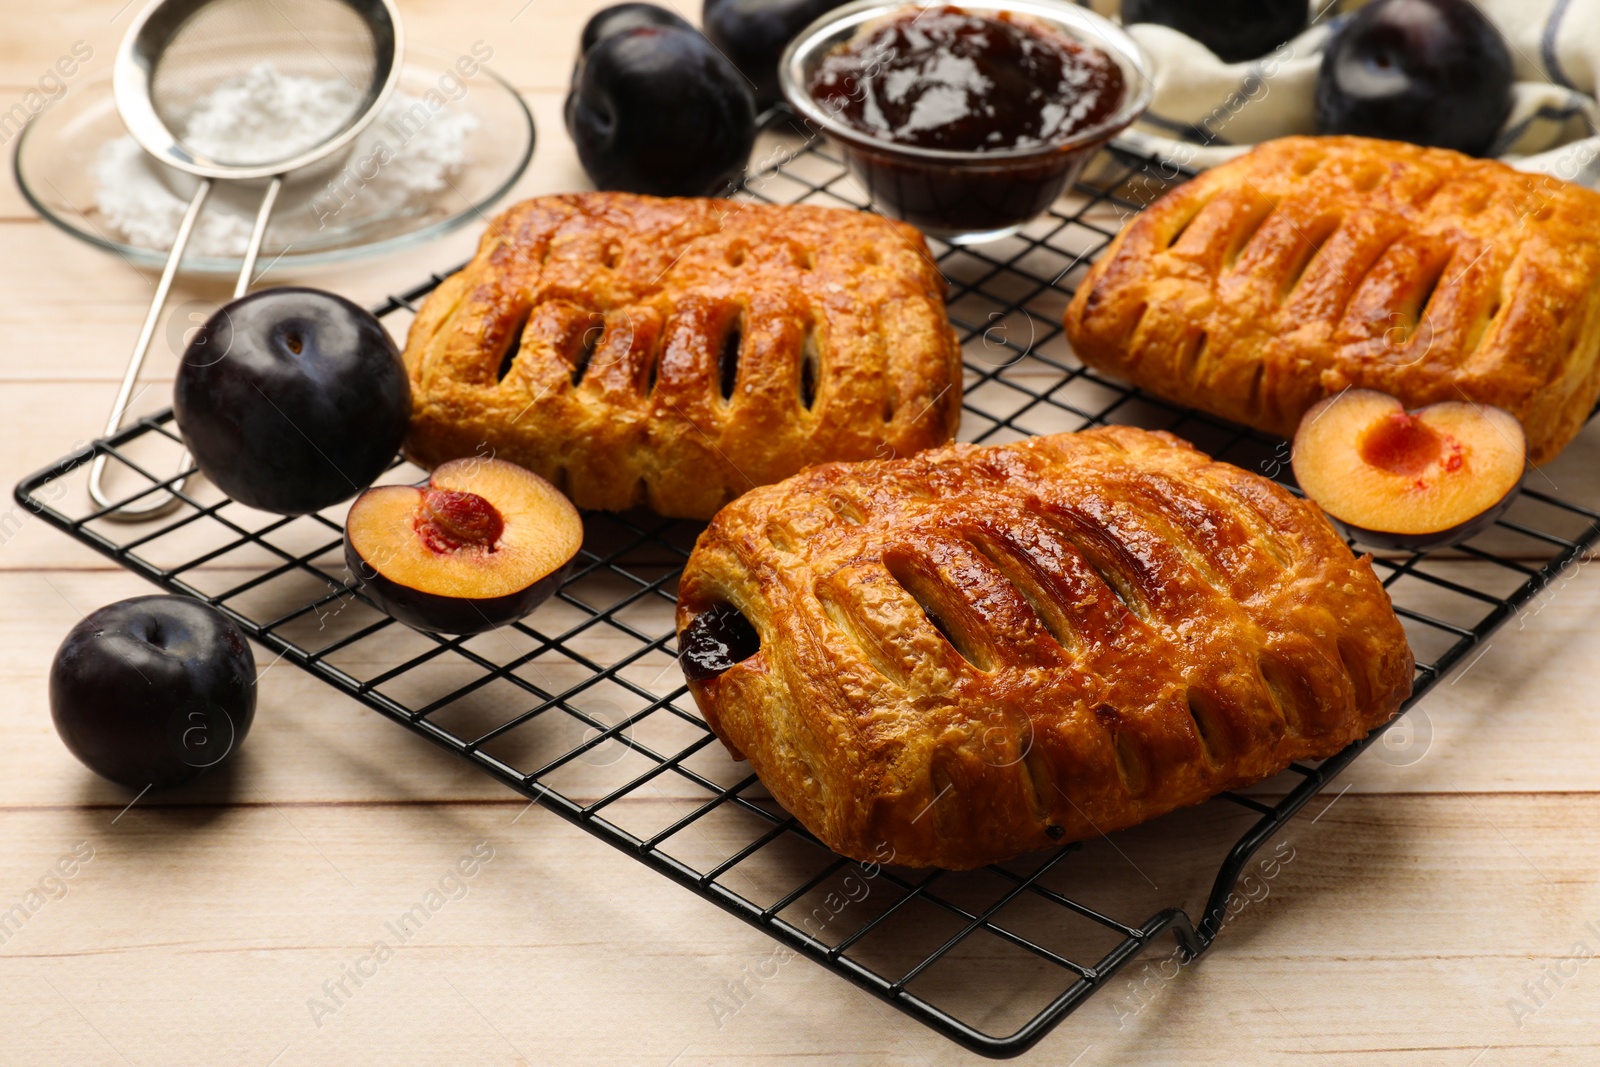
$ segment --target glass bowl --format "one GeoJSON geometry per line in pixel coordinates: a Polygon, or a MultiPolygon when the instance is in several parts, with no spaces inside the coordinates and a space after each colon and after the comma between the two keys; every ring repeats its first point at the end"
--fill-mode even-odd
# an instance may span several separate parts
{"type": "MultiPolygon", "coordinates": [[[[321,266],[415,246],[477,218],[512,187],[532,159],[535,138],[533,117],[515,89],[468,54],[414,45],[408,47],[395,99],[343,155],[287,179],[259,257],[266,270],[321,266]],[[461,163],[441,174],[405,164],[445,145],[460,149],[461,163]]],[[[102,209],[97,171],[110,153],[125,152],[113,173],[135,194],[170,208],[174,225],[193,191],[194,178],[145,156],[130,139],[115,107],[109,73],[76,85],[25,127],[15,150],[14,171],[22,194],[44,218],[70,234],[139,266],[161,269],[172,238],[125,231],[102,209]]],[[[206,205],[181,267],[186,274],[232,277],[241,269],[241,252],[262,193],[260,183],[219,183],[206,205]]]]}
{"type": "Polygon", "coordinates": [[[935,0],[855,0],[817,19],[792,41],[780,62],[779,75],[785,98],[812,130],[824,132],[840,149],[849,168],[878,211],[913,224],[928,235],[956,244],[977,243],[1010,235],[1047,209],[1078,176],[1093,153],[1145,112],[1153,91],[1150,60],[1140,45],[1113,22],[1064,0],[1006,0],[958,4],[961,11],[982,15],[1015,14],[1030,18],[1107,54],[1122,70],[1125,85],[1122,105],[1102,122],[1048,145],[977,152],[933,149],[896,143],[850,126],[812,97],[808,89],[821,59],[866,26],[903,11],[952,6],[935,0]]]}

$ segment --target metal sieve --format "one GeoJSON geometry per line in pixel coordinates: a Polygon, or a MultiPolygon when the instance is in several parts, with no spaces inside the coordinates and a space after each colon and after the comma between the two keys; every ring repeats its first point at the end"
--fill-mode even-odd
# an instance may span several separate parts
{"type": "MultiPolygon", "coordinates": [[[[106,428],[107,436],[119,430],[185,249],[209,193],[217,180],[263,186],[261,203],[233,294],[236,299],[248,291],[265,233],[285,177],[325,161],[344,148],[374,119],[399,79],[402,30],[394,0],[155,0],[138,15],[119,48],[113,72],[114,101],[130,135],[156,160],[200,179],[178,228],[149,311],[122,380],[106,428]],[[248,77],[254,70],[302,84],[337,82],[349,89],[323,94],[295,113],[296,127],[275,138],[261,136],[279,131],[239,128],[237,123],[218,122],[203,106],[220,93],[249,92],[248,77]]],[[[127,504],[105,513],[106,518],[134,521],[165,514],[181,502],[174,492],[164,492],[139,505],[127,504]]],[[[114,503],[102,487],[106,455],[95,459],[88,481],[91,498],[103,509],[114,503]]]]}

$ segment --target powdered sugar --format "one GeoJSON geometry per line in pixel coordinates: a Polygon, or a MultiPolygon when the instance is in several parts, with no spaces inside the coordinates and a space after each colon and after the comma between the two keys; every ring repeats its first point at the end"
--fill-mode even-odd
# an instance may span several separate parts
{"type": "MultiPolygon", "coordinates": [[[[431,210],[430,202],[467,161],[466,142],[479,121],[465,109],[396,91],[373,124],[356,141],[341,171],[310,188],[287,188],[268,231],[268,246],[308,251],[330,242],[336,230],[431,210]]],[[[348,120],[355,105],[350,86],[339,79],[324,80],[280,74],[266,63],[219,87],[195,104],[180,137],[196,151],[229,163],[268,162],[297,154],[327,138],[348,120]]],[[[110,235],[140,247],[164,251],[170,246],[188,203],[163,180],[162,169],[128,136],[105,143],[93,169],[99,212],[110,235]]],[[[188,254],[211,257],[238,257],[244,253],[254,220],[255,196],[233,196],[214,193],[197,223],[188,254]]]]}
{"type": "MultiPolygon", "coordinates": [[[[105,144],[94,169],[98,208],[111,234],[136,247],[163,250],[170,248],[188,203],[174,194],[153,169],[158,166],[131,137],[120,137],[105,144]]],[[[254,219],[214,205],[199,218],[187,254],[221,256],[243,255],[254,219]]]]}
{"type": "Polygon", "coordinates": [[[187,118],[179,139],[192,151],[228,165],[264,164],[298,155],[330,139],[354,117],[362,101],[353,86],[340,79],[320,79],[298,75],[280,74],[270,63],[260,63],[240,78],[225,82],[201,99],[187,118]]]}

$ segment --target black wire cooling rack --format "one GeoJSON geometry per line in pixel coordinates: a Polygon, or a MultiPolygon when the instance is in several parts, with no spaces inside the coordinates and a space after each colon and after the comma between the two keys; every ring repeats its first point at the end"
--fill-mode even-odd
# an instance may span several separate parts
{"type": "MultiPolygon", "coordinates": [[[[1168,930],[1191,959],[1214,943],[1256,851],[1382,732],[1317,765],[1297,765],[1278,778],[1116,835],[968,873],[916,871],[850,861],[830,853],[772,801],[746,767],[731,761],[700,719],[676,671],[672,614],[675,581],[700,526],[642,515],[588,514],[581,563],[557,596],[522,624],[466,639],[425,635],[393,622],[355,595],[342,559],[340,512],[286,519],[251,511],[209,489],[179,489],[181,444],[166,410],[62,459],[19,484],[16,499],[45,520],[164,589],[218,605],[260,644],[971,1050],[996,1058],[1024,1052],[1168,930]],[[174,490],[182,503],[173,514],[138,525],[116,524],[88,506],[83,477],[93,457],[106,454],[125,486],[116,506],[174,490]]],[[[1084,369],[1070,354],[1059,323],[1075,282],[1124,221],[1181,176],[1158,164],[1110,151],[1095,161],[1094,179],[1014,238],[938,253],[967,364],[962,439],[995,442],[1115,421],[1168,429],[1245,468],[1287,478],[1284,442],[1165,402],[1084,369]]],[[[1600,512],[1559,498],[1537,475],[1497,527],[1450,554],[1385,557],[1377,561],[1417,656],[1416,690],[1408,709],[1496,627],[1523,609],[1600,537],[1600,512]]],[[[774,146],[773,164],[749,177],[744,195],[768,201],[867,206],[839,159],[823,145],[774,146]]],[[[443,279],[438,275],[373,309],[399,334],[417,302],[443,279]]],[[[388,479],[415,480],[421,474],[397,464],[388,479]]],[[[740,1007],[738,990],[729,990],[724,1009],[740,1007]]]]}

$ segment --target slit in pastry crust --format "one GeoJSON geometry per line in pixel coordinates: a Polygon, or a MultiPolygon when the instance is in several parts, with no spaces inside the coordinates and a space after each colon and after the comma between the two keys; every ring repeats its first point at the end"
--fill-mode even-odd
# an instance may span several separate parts
{"type": "Polygon", "coordinates": [[[1178,373],[1185,381],[1196,382],[1201,378],[1201,369],[1209,339],[1207,331],[1201,330],[1189,339],[1185,352],[1181,359],[1178,373]]]}
{"type": "Polygon", "coordinates": [[[1246,403],[1248,411],[1253,414],[1257,414],[1261,411],[1262,397],[1262,389],[1266,368],[1265,359],[1258,359],[1252,368],[1246,403]]]}
{"type": "Polygon", "coordinates": [[[1232,585],[1226,570],[1226,564],[1197,541],[1198,529],[1193,517],[1185,515],[1172,500],[1149,499],[1149,512],[1141,516],[1144,524],[1152,534],[1175,552],[1199,580],[1214,589],[1229,589],[1232,585]]]}
{"type": "Polygon", "coordinates": [[[1038,578],[1037,572],[1041,565],[1040,561],[1020,550],[1018,546],[979,535],[969,535],[969,541],[977,551],[987,558],[1029,605],[1045,631],[1065,650],[1072,651],[1080,646],[1080,640],[1074,632],[1065,608],[1038,578]]]}
{"type": "Polygon", "coordinates": [[[1025,741],[1026,747],[1019,764],[1019,768],[1024,777],[1035,815],[1042,821],[1047,821],[1054,804],[1053,794],[1056,789],[1049,762],[1045,757],[1042,746],[1035,743],[1034,732],[1039,727],[1031,727],[1025,741]]]}
{"type": "Polygon", "coordinates": [[[519,311],[507,333],[504,347],[500,355],[495,378],[496,382],[503,381],[508,375],[521,348],[523,337],[534,308],[530,305],[519,311]]]}
{"type": "Polygon", "coordinates": [[[744,316],[742,310],[733,316],[724,330],[718,350],[717,368],[720,396],[724,402],[730,401],[736,388],[739,374],[741,350],[744,333],[744,316]]]}
{"type": "Polygon", "coordinates": [[[1293,169],[1296,177],[1305,178],[1320,168],[1325,161],[1325,156],[1319,153],[1307,152],[1296,162],[1293,169]]]}
{"type": "Polygon", "coordinates": [[[815,322],[808,320],[804,329],[799,362],[799,394],[802,407],[810,411],[814,406],[820,386],[822,374],[822,363],[815,322]]]}
{"type": "Polygon", "coordinates": [[[1426,344],[1435,330],[1430,313],[1446,271],[1453,258],[1450,251],[1435,251],[1424,257],[1420,270],[1411,283],[1412,291],[1400,311],[1402,321],[1397,340],[1400,344],[1409,345],[1415,342],[1426,344]]]}
{"type": "Polygon", "coordinates": [[[1149,776],[1145,758],[1141,752],[1138,743],[1127,729],[1122,726],[1120,716],[1114,708],[1104,707],[1096,711],[1111,732],[1115,766],[1118,777],[1129,795],[1136,798],[1141,797],[1146,793],[1149,785],[1149,776]]]}
{"type": "Polygon", "coordinates": [[[1058,536],[1075,550],[1089,569],[1130,613],[1142,621],[1149,622],[1153,616],[1140,585],[1138,575],[1141,567],[1122,542],[1075,510],[1053,508],[1046,520],[1058,536]]]}
{"type": "Polygon", "coordinates": [[[1297,241],[1293,254],[1287,263],[1280,289],[1280,301],[1285,301],[1291,297],[1316,257],[1339,229],[1343,221],[1339,215],[1324,215],[1305,228],[1296,230],[1297,241]]]}
{"type": "Polygon", "coordinates": [[[883,563],[897,583],[914,599],[932,625],[964,660],[979,671],[988,672],[994,668],[995,654],[991,638],[978,626],[958,593],[947,586],[936,570],[925,559],[901,548],[884,552],[883,563]]]}
{"type": "Polygon", "coordinates": [[[784,526],[777,522],[769,522],[765,529],[765,535],[768,542],[773,548],[782,553],[791,554],[796,550],[796,541],[791,531],[784,526]]]}
{"type": "Polygon", "coordinates": [[[1361,647],[1349,636],[1340,636],[1335,643],[1340,661],[1351,682],[1357,708],[1370,707],[1377,688],[1369,658],[1361,647]]]}
{"type": "Polygon", "coordinates": [[[1370,193],[1383,183],[1387,173],[1381,165],[1373,164],[1361,169],[1354,177],[1352,181],[1352,188],[1359,193],[1370,193]]]}
{"type": "Polygon", "coordinates": [[[1192,685],[1187,688],[1186,700],[1188,711],[1194,723],[1197,738],[1205,756],[1206,761],[1212,769],[1221,768],[1229,762],[1229,755],[1223,717],[1218,713],[1212,696],[1202,689],[1192,685]]]}
{"type": "Polygon", "coordinates": [[[1308,698],[1313,701],[1315,696],[1307,693],[1304,681],[1295,670],[1279,657],[1263,650],[1257,657],[1257,667],[1272,701],[1290,733],[1298,736],[1304,734],[1306,721],[1313,716],[1315,708],[1306,706],[1308,698]]]}
{"type": "Polygon", "coordinates": [[[1130,319],[1125,335],[1125,341],[1130,351],[1136,351],[1139,330],[1149,310],[1149,302],[1143,302],[1135,309],[1130,319]]]}
{"type": "Polygon", "coordinates": [[[1163,239],[1157,240],[1160,250],[1168,250],[1178,243],[1188,229],[1210,203],[1211,196],[1194,196],[1188,205],[1189,210],[1172,225],[1171,232],[1163,239]]]}
{"type": "Polygon", "coordinates": [[[581,384],[590,366],[595,352],[605,338],[606,324],[604,313],[594,312],[591,316],[591,325],[583,331],[582,338],[571,375],[571,384],[575,388],[581,384]]]}
{"type": "Polygon", "coordinates": [[[644,396],[649,397],[654,394],[660,373],[660,365],[664,353],[665,329],[656,332],[649,349],[646,353],[644,361],[645,369],[645,379],[643,387],[644,396]]]}
{"type": "Polygon", "coordinates": [[[1232,271],[1244,257],[1247,249],[1277,209],[1277,204],[1263,197],[1259,197],[1252,200],[1247,210],[1244,222],[1230,238],[1223,261],[1223,272],[1232,271]]]}
{"type": "Polygon", "coordinates": [[[860,618],[853,605],[842,598],[825,582],[818,582],[813,593],[829,622],[857,648],[874,671],[903,688],[908,683],[909,675],[901,661],[886,648],[884,638],[867,621],[860,618]]]}
{"type": "Polygon", "coordinates": [[[828,502],[831,509],[842,521],[851,526],[860,526],[865,520],[866,516],[856,502],[839,493],[829,495],[828,502]]]}

